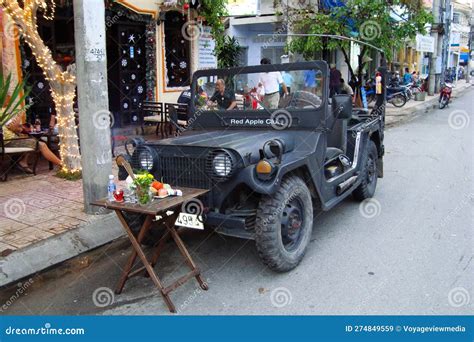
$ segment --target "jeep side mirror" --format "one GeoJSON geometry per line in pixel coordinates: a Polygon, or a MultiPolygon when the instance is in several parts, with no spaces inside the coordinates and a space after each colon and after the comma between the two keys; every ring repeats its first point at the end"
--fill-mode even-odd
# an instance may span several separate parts
{"type": "Polygon", "coordinates": [[[334,119],[350,119],[352,116],[352,98],[350,95],[344,94],[340,94],[338,95],[334,95],[332,98],[332,112],[334,119]]]}

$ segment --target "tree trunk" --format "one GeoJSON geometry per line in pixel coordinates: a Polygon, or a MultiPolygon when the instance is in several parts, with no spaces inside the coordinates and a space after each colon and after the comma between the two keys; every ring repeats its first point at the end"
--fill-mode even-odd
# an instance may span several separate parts
{"type": "Polygon", "coordinates": [[[74,117],[73,102],[75,95],[75,76],[68,71],[64,71],[54,60],[50,49],[43,41],[37,30],[36,19],[38,4],[35,2],[25,2],[22,8],[19,6],[18,1],[1,1],[2,6],[16,24],[25,41],[29,46],[39,66],[41,67],[46,79],[49,83],[51,88],[51,92],[58,116],[58,121],[60,144],[60,153],[63,164],[63,171],[72,172],[81,170],[81,162],[78,144],[78,139],[74,117]]]}
{"type": "Polygon", "coordinates": [[[75,172],[81,170],[81,161],[78,143],[78,138],[75,120],[75,115],[73,107],[75,92],[75,83],[66,83],[50,82],[53,99],[54,100],[57,114],[60,143],[60,155],[65,169],[70,172],[75,172]]]}

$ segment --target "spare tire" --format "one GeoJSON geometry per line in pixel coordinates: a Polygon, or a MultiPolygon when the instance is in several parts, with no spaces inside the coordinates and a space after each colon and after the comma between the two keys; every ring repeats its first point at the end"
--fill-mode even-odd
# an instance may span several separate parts
{"type": "Polygon", "coordinates": [[[318,108],[321,106],[322,102],[321,98],[315,94],[307,91],[296,91],[292,93],[285,97],[282,97],[280,101],[279,108],[290,109],[288,108],[299,109],[310,107],[313,108],[318,108]]]}

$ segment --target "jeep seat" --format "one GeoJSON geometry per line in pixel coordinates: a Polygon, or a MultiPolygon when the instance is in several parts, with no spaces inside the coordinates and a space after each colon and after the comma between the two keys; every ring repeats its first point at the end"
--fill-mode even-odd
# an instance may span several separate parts
{"type": "Polygon", "coordinates": [[[346,153],[347,137],[347,133],[348,119],[337,119],[332,117],[327,120],[330,131],[327,134],[327,141],[326,160],[331,159],[338,155],[346,153]]]}

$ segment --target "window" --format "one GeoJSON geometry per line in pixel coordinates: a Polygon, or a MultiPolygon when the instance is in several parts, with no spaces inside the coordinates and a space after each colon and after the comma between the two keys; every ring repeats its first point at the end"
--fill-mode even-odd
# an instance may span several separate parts
{"type": "Polygon", "coordinates": [[[190,41],[183,36],[182,29],[186,22],[186,16],[176,11],[168,11],[165,16],[164,30],[165,36],[165,47],[166,69],[166,87],[182,87],[189,86],[190,82],[190,72],[191,68],[190,61],[190,41]]]}
{"type": "Polygon", "coordinates": [[[284,46],[270,46],[272,47],[261,48],[261,58],[268,58],[271,60],[272,64],[280,64],[281,62],[281,56],[285,55],[285,50],[284,46]]]}
{"type": "Polygon", "coordinates": [[[458,12],[454,12],[453,15],[453,23],[460,24],[461,22],[460,23],[461,19],[461,14],[458,12]]]}

